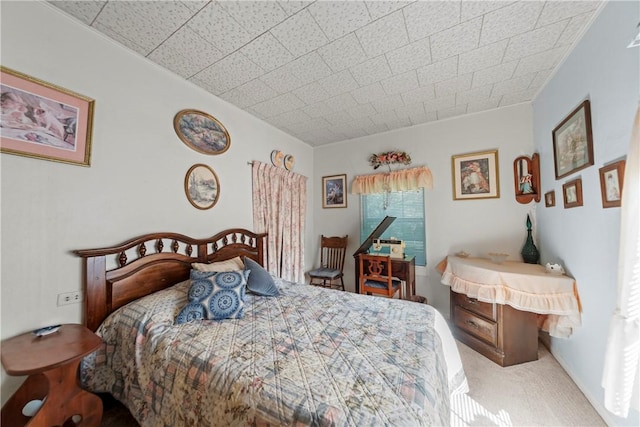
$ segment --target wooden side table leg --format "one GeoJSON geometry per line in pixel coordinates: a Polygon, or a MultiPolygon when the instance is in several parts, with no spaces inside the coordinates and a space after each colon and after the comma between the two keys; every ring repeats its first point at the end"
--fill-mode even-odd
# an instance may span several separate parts
{"type": "Polygon", "coordinates": [[[102,416],[102,402],[99,397],[91,394],[81,389],[77,376],[80,359],[66,365],[44,372],[50,384],[50,390],[43,405],[33,418],[25,425],[29,427],[46,427],[63,425],[74,416],[78,415],[82,418],[75,426],[90,427],[99,427],[102,416]]]}
{"type": "Polygon", "coordinates": [[[42,374],[36,374],[28,377],[25,381],[13,395],[9,399],[2,408],[1,415],[0,425],[7,426],[25,425],[31,419],[21,414],[26,403],[32,400],[43,400],[48,393],[49,389],[48,379],[42,374]]]}

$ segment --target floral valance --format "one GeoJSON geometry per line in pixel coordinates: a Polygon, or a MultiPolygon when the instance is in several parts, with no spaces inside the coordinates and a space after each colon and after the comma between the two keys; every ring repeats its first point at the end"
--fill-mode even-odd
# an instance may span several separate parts
{"type": "Polygon", "coordinates": [[[405,169],[384,173],[356,176],[352,184],[352,194],[369,194],[402,191],[417,190],[418,188],[433,189],[433,179],[430,169],[426,167],[416,167],[418,168],[405,169]]]}

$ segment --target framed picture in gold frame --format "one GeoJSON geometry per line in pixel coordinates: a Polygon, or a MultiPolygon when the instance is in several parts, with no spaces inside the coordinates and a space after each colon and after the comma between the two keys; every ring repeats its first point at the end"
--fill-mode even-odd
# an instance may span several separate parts
{"type": "Polygon", "coordinates": [[[601,191],[603,208],[620,207],[623,187],[623,182],[626,160],[621,160],[605,166],[599,169],[601,191]]]}
{"type": "Polygon", "coordinates": [[[94,100],[69,90],[5,67],[0,66],[0,91],[2,110],[0,129],[0,146],[2,152],[12,154],[83,166],[90,166],[90,159],[94,104],[94,100]]]}
{"type": "Polygon", "coordinates": [[[174,118],[174,128],[179,138],[189,147],[194,150],[203,154],[214,155],[221,154],[228,150],[231,142],[230,137],[225,127],[214,117],[202,111],[191,109],[188,109],[179,111],[174,118]]]}
{"type": "Polygon", "coordinates": [[[498,151],[496,150],[489,151],[470,153],[452,156],[453,200],[459,200],[493,198],[499,198],[498,151]]]}
{"type": "Polygon", "coordinates": [[[339,174],[341,175],[326,176],[322,178],[322,186],[323,208],[347,208],[346,179],[346,174],[339,174]]]}
{"type": "Polygon", "coordinates": [[[215,172],[209,166],[202,164],[194,164],[188,171],[185,177],[184,183],[184,187],[187,198],[192,205],[198,209],[204,210],[212,208],[218,201],[220,193],[220,186],[218,178],[215,172]]]}

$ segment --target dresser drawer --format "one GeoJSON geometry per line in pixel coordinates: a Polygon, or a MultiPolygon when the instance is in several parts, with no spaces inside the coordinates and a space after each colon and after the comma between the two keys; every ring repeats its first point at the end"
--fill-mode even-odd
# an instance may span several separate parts
{"type": "Polygon", "coordinates": [[[463,331],[476,337],[492,345],[497,346],[497,333],[498,327],[497,323],[485,319],[456,305],[454,308],[454,312],[455,326],[463,331]]]}
{"type": "Polygon", "coordinates": [[[451,298],[453,298],[453,304],[462,307],[467,310],[485,317],[492,320],[497,320],[497,315],[495,307],[495,304],[482,302],[474,298],[469,297],[464,294],[458,293],[451,291],[451,298]]]}

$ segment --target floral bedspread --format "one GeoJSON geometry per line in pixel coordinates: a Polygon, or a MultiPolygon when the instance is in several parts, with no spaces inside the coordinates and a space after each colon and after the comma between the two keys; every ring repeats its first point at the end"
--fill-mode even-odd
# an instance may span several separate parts
{"type": "Polygon", "coordinates": [[[188,281],[133,302],[111,315],[97,331],[104,341],[102,348],[84,359],[81,366],[81,380],[84,386],[95,392],[109,392],[126,405],[142,426],[290,425],[355,426],[391,425],[396,426],[449,425],[449,389],[447,367],[438,333],[433,328],[436,311],[428,305],[362,295],[279,281],[281,296],[268,298],[247,294],[244,318],[174,325],[174,319],[187,300],[188,281]]]}

